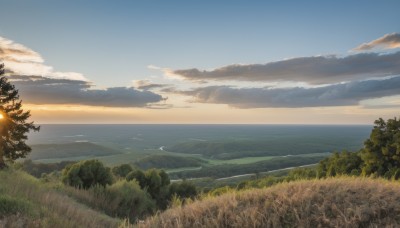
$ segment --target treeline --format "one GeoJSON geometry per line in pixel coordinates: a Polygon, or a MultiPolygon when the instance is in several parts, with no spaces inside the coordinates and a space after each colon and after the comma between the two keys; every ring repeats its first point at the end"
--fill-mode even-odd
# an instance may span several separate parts
{"type": "Polygon", "coordinates": [[[173,178],[191,178],[210,177],[217,178],[228,177],[238,175],[256,173],[264,172],[286,168],[291,167],[295,167],[305,165],[314,164],[325,158],[327,156],[314,156],[310,157],[302,156],[290,156],[288,157],[282,157],[272,158],[268,160],[247,164],[228,164],[212,166],[204,166],[199,170],[184,171],[180,172],[172,173],[171,176],[173,178]]]}
{"type": "Polygon", "coordinates": [[[368,139],[364,143],[364,148],[356,152],[343,151],[333,153],[330,157],[326,158],[319,162],[316,168],[304,168],[291,170],[288,175],[280,177],[270,176],[256,180],[247,181],[240,183],[237,187],[238,189],[258,187],[266,187],[277,183],[303,179],[308,179],[332,177],[344,175],[354,176],[377,177],[396,180],[400,179],[400,121],[395,118],[385,121],[380,118],[374,122],[375,124],[368,139]]]}
{"type": "Polygon", "coordinates": [[[386,121],[380,118],[374,122],[375,124],[368,139],[364,143],[364,148],[357,152],[345,152],[337,153],[321,162],[318,168],[318,175],[321,176],[352,175],[357,175],[389,178],[398,180],[400,177],[400,121],[395,118],[386,121]]]}
{"type": "Polygon", "coordinates": [[[247,157],[272,156],[295,155],[318,153],[337,150],[352,147],[354,143],[350,143],[346,140],[318,138],[314,139],[297,137],[293,138],[286,138],[282,137],[282,139],[276,138],[270,139],[266,139],[262,141],[258,140],[243,140],[225,141],[189,142],[182,143],[167,147],[166,150],[172,152],[188,154],[200,154],[203,156],[208,158],[226,160],[247,157]],[[341,148],[337,147],[341,144],[341,148]]]}
{"type": "Polygon", "coordinates": [[[187,167],[196,167],[201,166],[202,162],[201,160],[195,158],[189,157],[172,156],[168,155],[150,155],[140,159],[134,163],[134,165],[142,169],[157,168],[165,168],[169,169],[187,167]]]}
{"type": "Polygon", "coordinates": [[[24,171],[38,178],[39,178],[43,175],[52,173],[53,172],[61,171],[67,166],[75,163],[77,162],[71,161],[64,161],[53,163],[36,163],[29,159],[25,159],[22,163],[19,163],[24,171]]]}
{"type": "Polygon", "coordinates": [[[110,155],[121,154],[121,152],[110,148],[99,145],[89,142],[74,142],[72,143],[48,144],[42,144],[32,145],[32,150],[33,152],[28,155],[28,158],[33,160],[46,159],[66,158],[88,156],[105,156],[110,155]]]}

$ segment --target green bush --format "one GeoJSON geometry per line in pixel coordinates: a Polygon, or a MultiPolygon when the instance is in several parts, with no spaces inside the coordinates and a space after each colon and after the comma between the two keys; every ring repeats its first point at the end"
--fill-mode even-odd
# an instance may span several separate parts
{"type": "Polygon", "coordinates": [[[122,180],[106,188],[106,192],[109,198],[110,203],[106,209],[108,210],[110,214],[123,218],[128,218],[132,221],[142,218],[146,215],[152,214],[155,210],[155,202],[151,198],[148,193],[142,190],[138,184],[134,181],[128,181],[122,180]]]}
{"type": "Polygon", "coordinates": [[[62,173],[62,179],[64,183],[74,187],[87,189],[93,186],[98,185],[104,186],[112,184],[113,180],[110,168],[104,166],[100,161],[96,160],[86,160],[72,165],[65,168],[62,173]]]}
{"type": "Polygon", "coordinates": [[[169,191],[170,197],[171,199],[174,195],[182,199],[183,198],[191,198],[193,199],[198,193],[195,185],[191,182],[184,180],[184,181],[172,183],[169,187],[169,191]]]}
{"type": "Polygon", "coordinates": [[[131,165],[127,164],[122,164],[117,166],[116,166],[112,168],[112,170],[113,174],[119,177],[121,177],[125,178],[129,173],[133,171],[133,169],[131,165]]]}
{"type": "Polygon", "coordinates": [[[32,204],[26,200],[14,198],[7,195],[0,195],[0,217],[6,215],[21,213],[24,214],[30,214],[32,211],[32,204]]]}
{"type": "Polygon", "coordinates": [[[147,185],[147,182],[146,177],[144,172],[140,170],[134,170],[132,171],[126,175],[126,180],[129,181],[133,180],[135,179],[143,190],[147,185]]]}

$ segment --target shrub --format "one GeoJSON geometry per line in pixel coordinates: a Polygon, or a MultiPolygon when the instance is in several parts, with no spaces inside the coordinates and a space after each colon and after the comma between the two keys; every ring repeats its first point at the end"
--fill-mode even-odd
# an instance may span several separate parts
{"type": "Polygon", "coordinates": [[[63,171],[62,179],[64,183],[75,187],[87,189],[95,185],[99,185],[104,186],[112,184],[113,180],[111,172],[109,168],[104,166],[100,161],[96,160],[86,160],[66,167],[63,171]]]}
{"type": "Polygon", "coordinates": [[[320,162],[317,169],[318,177],[325,177],[341,175],[347,175],[351,174],[353,175],[361,172],[361,168],[363,164],[362,160],[359,153],[353,152],[344,151],[340,153],[335,152],[332,156],[325,159],[320,162]]]}
{"type": "Polygon", "coordinates": [[[129,218],[132,222],[147,215],[152,214],[155,210],[155,203],[147,193],[141,189],[137,182],[133,181],[128,181],[123,180],[119,181],[112,185],[107,187],[106,191],[110,201],[110,203],[107,208],[110,214],[112,214],[122,218],[129,218]]]}
{"type": "Polygon", "coordinates": [[[14,198],[7,195],[0,195],[0,216],[21,213],[26,214],[30,214],[32,209],[32,204],[26,200],[14,198]]]}
{"type": "Polygon", "coordinates": [[[188,181],[185,180],[181,182],[177,182],[173,183],[169,186],[169,190],[170,198],[175,195],[176,196],[180,198],[191,198],[193,199],[198,193],[195,185],[192,183],[188,181]]]}
{"type": "Polygon", "coordinates": [[[147,185],[146,177],[143,171],[139,170],[134,170],[127,174],[126,179],[128,181],[134,180],[135,179],[143,190],[147,185]]]}
{"type": "Polygon", "coordinates": [[[127,164],[122,164],[117,166],[116,166],[112,168],[112,170],[113,174],[119,177],[121,177],[125,178],[129,173],[133,171],[133,169],[131,165],[127,164]]]}

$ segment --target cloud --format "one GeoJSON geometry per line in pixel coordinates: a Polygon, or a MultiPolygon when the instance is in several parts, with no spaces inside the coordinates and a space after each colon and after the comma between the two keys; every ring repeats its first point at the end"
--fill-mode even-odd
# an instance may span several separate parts
{"type": "Polygon", "coordinates": [[[151,104],[165,100],[162,96],[149,91],[140,91],[134,88],[120,87],[113,87],[102,90],[98,89],[92,89],[93,86],[90,82],[77,80],[61,79],[47,78],[39,76],[19,76],[15,75],[9,77],[10,81],[14,84],[19,91],[19,93],[24,102],[32,104],[74,104],[94,106],[119,107],[144,107],[151,106],[151,104]]]}
{"type": "Polygon", "coordinates": [[[75,80],[87,80],[82,74],[74,72],[60,72],[54,71],[52,67],[44,64],[44,60],[40,54],[25,46],[0,36],[0,60],[4,63],[8,70],[13,72],[19,75],[35,75],[42,76],[50,78],[59,78],[75,80]]]}
{"type": "Polygon", "coordinates": [[[399,48],[400,46],[400,34],[398,33],[390,33],[392,34],[387,34],[382,37],[379,38],[370,42],[361,44],[361,45],[351,50],[356,51],[365,51],[370,50],[375,48],[392,49],[399,48]]]}
{"type": "MultiPolygon", "coordinates": [[[[31,49],[6,38],[0,37],[0,60],[5,64],[7,76],[19,91],[19,93],[24,102],[32,104],[67,104],[112,107],[147,107],[151,108],[159,102],[167,99],[160,95],[149,91],[143,91],[130,87],[114,87],[103,89],[95,89],[94,84],[88,81],[82,74],[73,72],[60,72],[54,71],[52,67],[44,65],[44,61],[41,55],[31,49]]],[[[167,108],[166,104],[159,107],[167,108]]],[[[151,85],[146,86],[151,87],[151,85]]]]}
{"type": "Polygon", "coordinates": [[[239,64],[226,66],[209,71],[203,71],[196,69],[174,70],[173,74],[189,80],[197,81],[206,80],[228,80],[269,82],[290,81],[306,82],[310,84],[328,84],[356,80],[363,80],[372,77],[384,77],[386,76],[400,74],[400,52],[388,54],[362,53],[344,57],[330,56],[319,56],[295,58],[262,64],[237,65],[239,64]]]}
{"type": "Polygon", "coordinates": [[[152,81],[148,80],[138,80],[134,82],[136,88],[142,90],[149,90],[153,89],[169,87],[171,85],[165,84],[161,84],[153,83],[152,81]]]}
{"type": "Polygon", "coordinates": [[[382,80],[377,80],[358,81],[313,88],[302,88],[298,87],[292,88],[237,88],[226,86],[213,86],[198,88],[187,91],[176,91],[174,92],[193,97],[193,102],[203,103],[224,104],[238,108],[275,108],[284,107],[289,108],[312,107],[335,106],[343,106],[358,105],[360,101],[368,99],[396,95],[400,95],[400,76],[382,80]]]}

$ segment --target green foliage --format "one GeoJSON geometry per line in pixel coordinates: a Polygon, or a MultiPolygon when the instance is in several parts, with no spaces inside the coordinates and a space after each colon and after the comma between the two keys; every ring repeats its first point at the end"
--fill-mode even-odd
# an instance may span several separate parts
{"type": "Polygon", "coordinates": [[[202,163],[201,160],[195,158],[165,155],[150,155],[143,158],[142,158],[135,162],[135,166],[142,168],[140,169],[159,168],[165,168],[169,169],[185,167],[196,167],[201,166],[202,163]]]}
{"type": "Polygon", "coordinates": [[[34,162],[31,160],[27,159],[22,162],[22,169],[28,173],[38,178],[42,176],[44,174],[49,174],[55,171],[60,171],[66,167],[66,166],[71,165],[76,162],[70,161],[64,161],[56,163],[40,163],[34,162]]]}
{"type": "MultiPolygon", "coordinates": [[[[307,154],[346,149],[353,150],[357,149],[362,145],[362,141],[365,136],[365,130],[358,127],[343,127],[337,129],[331,128],[327,132],[325,127],[305,126],[288,132],[289,128],[283,131],[281,127],[274,131],[267,132],[260,129],[259,135],[251,135],[249,139],[243,139],[245,129],[225,133],[234,139],[228,138],[219,140],[199,141],[191,141],[179,143],[171,146],[167,146],[165,150],[180,153],[201,155],[207,158],[225,160],[248,157],[274,156],[307,154]]],[[[222,137],[217,134],[214,138],[222,137]]],[[[258,132],[254,128],[253,132],[258,132]]]]}
{"type": "Polygon", "coordinates": [[[266,172],[268,171],[281,169],[290,167],[294,167],[318,163],[322,159],[327,156],[290,156],[288,157],[279,157],[273,158],[269,160],[261,161],[253,163],[245,164],[229,164],[217,165],[208,167],[204,166],[199,170],[195,170],[189,171],[177,172],[170,175],[176,178],[189,178],[196,177],[194,178],[205,177],[212,177],[216,178],[229,177],[229,176],[245,174],[266,172]]]}
{"type": "Polygon", "coordinates": [[[184,181],[172,183],[169,187],[169,191],[170,197],[171,199],[174,195],[182,199],[183,198],[189,198],[194,199],[194,197],[198,195],[198,192],[196,187],[193,183],[189,181],[183,180],[184,181]]]}
{"type": "Polygon", "coordinates": [[[108,199],[110,203],[105,209],[110,213],[121,218],[128,218],[132,221],[136,221],[138,218],[142,218],[147,215],[152,214],[155,210],[155,203],[146,191],[142,190],[138,184],[134,181],[121,180],[106,188],[108,199]]]}
{"type": "Polygon", "coordinates": [[[89,142],[73,142],[71,143],[49,144],[40,144],[32,145],[32,149],[33,153],[32,153],[27,157],[33,160],[48,159],[61,159],[77,157],[88,156],[103,156],[118,155],[122,152],[103,146],[99,145],[89,142]]]}
{"type": "Polygon", "coordinates": [[[151,169],[144,172],[140,170],[135,170],[131,172],[127,175],[126,180],[129,181],[136,180],[142,189],[145,189],[150,195],[157,203],[158,208],[165,209],[168,205],[168,201],[170,200],[169,187],[170,183],[170,179],[168,175],[165,171],[156,169],[151,169]]]}
{"type": "Polygon", "coordinates": [[[145,174],[142,170],[134,170],[127,174],[126,179],[128,181],[134,180],[135,179],[139,184],[142,189],[144,189],[147,185],[147,180],[145,174]]]}
{"type": "Polygon", "coordinates": [[[359,153],[353,152],[344,151],[340,153],[336,152],[331,156],[321,161],[318,166],[317,171],[319,177],[327,177],[341,175],[355,175],[360,174],[363,163],[359,153]]]}
{"type": "Polygon", "coordinates": [[[263,188],[272,186],[279,183],[300,180],[304,180],[313,179],[317,178],[317,172],[316,168],[294,168],[287,173],[287,175],[279,176],[268,175],[268,176],[254,180],[243,181],[237,185],[236,189],[240,190],[242,189],[259,188],[263,188]]]}
{"type": "Polygon", "coordinates": [[[32,176],[21,170],[16,170],[12,167],[0,171],[0,227],[55,227],[117,227],[118,220],[105,215],[101,212],[93,210],[82,204],[82,201],[73,200],[62,192],[66,188],[77,189],[61,185],[56,190],[54,185],[45,184],[32,176]]]}
{"type": "Polygon", "coordinates": [[[65,168],[62,173],[63,177],[62,178],[64,183],[74,187],[87,189],[93,186],[98,185],[104,186],[112,184],[113,179],[111,173],[110,168],[106,167],[100,162],[97,160],[86,160],[72,165],[65,168]]]}
{"type": "Polygon", "coordinates": [[[146,188],[147,192],[151,195],[153,199],[155,199],[159,208],[164,209],[167,207],[169,198],[167,197],[169,196],[168,191],[168,185],[170,184],[170,180],[168,176],[163,170],[151,169],[145,172],[147,184],[146,188]]]}
{"type": "Polygon", "coordinates": [[[19,199],[5,195],[0,195],[0,217],[6,215],[21,213],[28,214],[32,213],[32,209],[33,207],[31,203],[30,202],[23,199],[19,199]]]}
{"type": "Polygon", "coordinates": [[[370,138],[365,141],[364,147],[361,151],[361,156],[364,163],[362,170],[364,175],[387,176],[392,173],[394,169],[400,168],[400,120],[397,120],[396,118],[385,121],[380,117],[379,119],[375,121],[375,125],[372,131],[371,130],[370,138]]]}
{"type": "Polygon", "coordinates": [[[112,168],[112,170],[113,174],[119,177],[121,177],[125,178],[129,173],[133,171],[133,169],[131,165],[127,164],[122,164],[117,166],[116,166],[112,168]]]}
{"type": "Polygon", "coordinates": [[[35,131],[39,131],[40,127],[35,126],[33,122],[26,122],[30,116],[30,112],[22,110],[22,101],[19,99],[18,90],[16,90],[14,85],[12,85],[4,75],[4,65],[0,63],[0,113],[2,117],[0,127],[0,168],[5,167],[4,159],[14,161],[19,158],[23,158],[32,150],[26,143],[27,135],[31,130],[35,131]]]}
{"type": "Polygon", "coordinates": [[[306,179],[312,179],[317,178],[317,170],[314,168],[296,168],[291,170],[290,170],[286,177],[285,178],[286,181],[290,181],[306,179]]]}
{"type": "Polygon", "coordinates": [[[223,186],[225,187],[220,187],[213,190],[208,193],[208,195],[213,196],[219,196],[226,193],[231,192],[235,191],[234,190],[234,189],[228,186],[223,186]]]}

